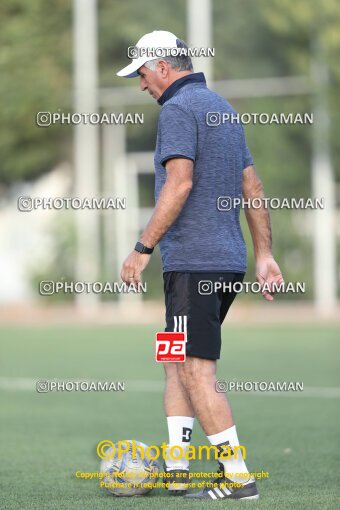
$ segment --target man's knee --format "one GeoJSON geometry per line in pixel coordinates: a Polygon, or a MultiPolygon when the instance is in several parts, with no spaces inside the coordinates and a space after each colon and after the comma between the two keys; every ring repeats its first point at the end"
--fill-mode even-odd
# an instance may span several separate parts
{"type": "Polygon", "coordinates": [[[216,366],[216,362],[210,360],[192,357],[187,357],[186,362],[178,364],[178,372],[180,379],[182,383],[189,391],[194,389],[203,385],[209,384],[213,381],[215,381],[216,366]]]}
{"type": "Polygon", "coordinates": [[[180,381],[179,375],[177,367],[177,363],[163,363],[164,368],[165,372],[166,379],[176,381],[174,380],[180,381]]]}

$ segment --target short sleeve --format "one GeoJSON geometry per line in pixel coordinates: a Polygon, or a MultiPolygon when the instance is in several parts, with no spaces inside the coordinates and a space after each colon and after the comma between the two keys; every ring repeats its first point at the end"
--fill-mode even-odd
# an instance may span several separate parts
{"type": "Polygon", "coordinates": [[[246,142],[243,126],[242,128],[243,138],[243,142],[242,147],[243,145],[243,155],[242,153],[243,161],[243,169],[244,169],[249,166],[254,164],[253,159],[246,142]]]}
{"type": "Polygon", "coordinates": [[[193,113],[185,109],[178,105],[171,104],[163,107],[160,113],[158,130],[160,149],[161,164],[164,166],[167,161],[174,158],[182,158],[196,160],[197,142],[197,123],[193,113]]]}

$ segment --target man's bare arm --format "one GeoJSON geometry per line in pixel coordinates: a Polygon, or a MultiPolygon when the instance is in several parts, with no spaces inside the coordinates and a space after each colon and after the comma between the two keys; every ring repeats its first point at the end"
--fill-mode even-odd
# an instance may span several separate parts
{"type": "MultiPolygon", "coordinates": [[[[272,240],[270,218],[268,210],[264,207],[258,208],[245,207],[245,213],[247,221],[252,238],[255,258],[259,258],[272,255],[272,240]]],[[[256,173],[254,166],[248,166],[243,173],[243,196],[245,200],[251,201],[256,198],[263,199],[265,197],[261,180],[256,173]]]]}
{"type": "Polygon", "coordinates": [[[155,246],[178,217],[189,195],[192,188],[193,168],[193,163],[190,159],[177,158],[169,160],[166,164],[166,170],[167,174],[166,181],[161,191],[154,211],[140,239],[143,244],[151,248],[155,246]]]}
{"type": "MultiPolygon", "coordinates": [[[[258,208],[254,208],[250,206],[245,208],[246,217],[252,238],[254,250],[254,254],[256,261],[256,276],[258,281],[262,286],[266,281],[270,286],[274,283],[280,285],[283,279],[280,269],[273,257],[272,252],[272,240],[270,218],[268,209],[264,207],[258,208]]],[[[253,199],[264,198],[264,192],[261,180],[256,173],[254,166],[250,166],[244,169],[243,176],[243,196],[245,200],[249,200],[250,204],[253,199]]],[[[273,297],[271,293],[264,290],[262,293],[266,300],[272,301],[273,297]]]]}
{"type": "MultiPolygon", "coordinates": [[[[140,241],[146,246],[152,248],[156,245],[170,227],[175,221],[183,208],[192,188],[193,168],[193,161],[181,158],[175,158],[170,160],[165,164],[167,175],[165,183],[160,193],[156,206],[147,226],[141,236],[140,241]]],[[[141,274],[147,265],[150,259],[150,255],[138,253],[137,251],[133,251],[124,262],[121,273],[122,280],[128,283],[137,284],[141,281],[141,274]]]]}

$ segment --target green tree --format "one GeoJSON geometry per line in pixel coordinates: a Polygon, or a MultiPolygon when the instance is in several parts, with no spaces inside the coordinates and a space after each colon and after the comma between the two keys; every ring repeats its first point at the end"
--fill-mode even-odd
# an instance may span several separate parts
{"type": "Polygon", "coordinates": [[[71,48],[70,39],[71,17],[69,0],[55,0],[52,4],[43,0],[33,0],[29,2],[22,0],[3,0],[0,5],[1,30],[0,35],[0,110],[1,114],[0,135],[0,182],[8,184],[19,179],[33,178],[48,170],[64,157],[62,143],[68,135],[66,126],[57,126],[46,128],[39,128],[36,124],[36,114],[40,111],[64,111],[69,105],[71,48]]]}

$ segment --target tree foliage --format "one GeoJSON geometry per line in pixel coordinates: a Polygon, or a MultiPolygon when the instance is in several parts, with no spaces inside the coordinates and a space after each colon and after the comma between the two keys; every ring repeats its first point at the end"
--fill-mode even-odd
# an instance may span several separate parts
{"type": "Polygon", "coordinates": [[[36,114],[40,111],[55,111],[66,108],[69,102],[70,82],[71,43],[70,36],[71,25],[70,6],[69,0],[56,0],[52,3],[41,0],[3,0],[0,4],[0,17],[2,21],[0,35],[0,110],[1,114],[0,135],[0,181],[6,184],[20,179],[33,178],[50,169],[52,165],[63,158],[62,141],[66,135],[64,126],[60,127],[40,128],[36,126],[36,114]]]}

